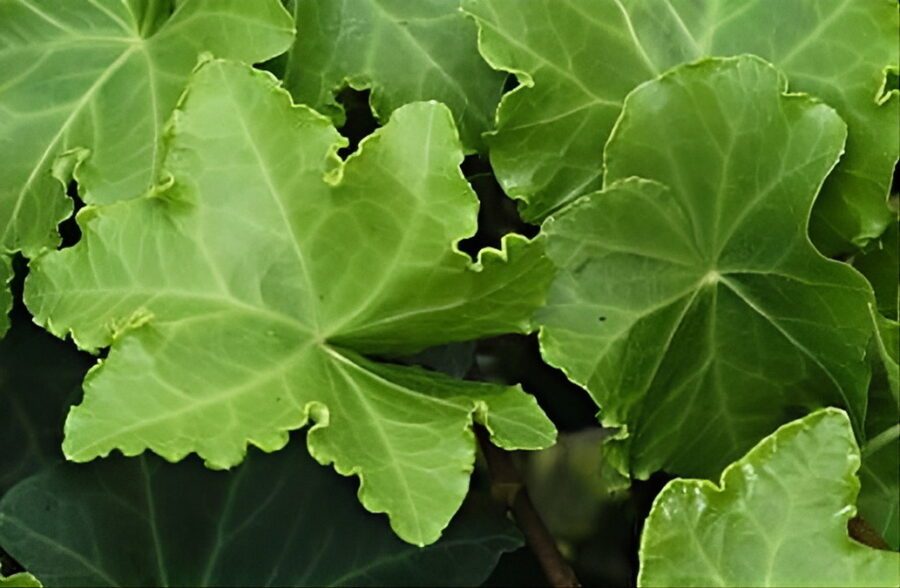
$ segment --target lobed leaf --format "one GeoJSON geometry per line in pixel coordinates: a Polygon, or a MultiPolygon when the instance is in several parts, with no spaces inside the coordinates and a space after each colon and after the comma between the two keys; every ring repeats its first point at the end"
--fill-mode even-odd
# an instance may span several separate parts
{"type": "Polygon", "coordinates": [[[475,24],[460,12],[460,0],[418,0],[413,3],[402,0],[289,0],[300,32],[283,65],[285,86],[297,100],[331,116],[341,125],[343,118],[343,108],[335,99],[335,93],[346,85],[358,89],[371,88],[371,105],[376,116],[386,121],[394,110],[407,103],[432,99],[445,103],[454,114],[464,145],[473,151],[483,146],[481,134],[493,127],[493,118],[506,76],[492,69],[482,59],[477,48],[475,24]]]}
{"type": "Polygon", "coordinates": [[[499,333],[529,331],[531,313],[542,303],[552,270],[543,253],[543,241],[508,235],[501,250],[484,250],[476,264],[453,245],[475,231],[476,198],[459,170],[462,153],[449,111],[433,102],[404,106],[344,164],[334,154],[343,141],[328,121],[307,107],[295,107],[271,75],[223,60],[201,66],[173,119],[165,164],[171,180],[141,199],[85,209],[78,215],[84,238],[77,246],[34,260],[25,299],[40,324],[90,350],[112,345],[110,355],[86,378],[84,402],[72,410],[66,424],[65,455],[84,462],[117,449],[130,456],[149,449],[173,461],[195,451],[213,468],[226,468],[241,462],[248,443],[272,452],[286,445],[289,431],[315,421],[307,439],[312,456],[343,474],[360,476],[360,499],[370,511],[388,513],[399,536],[420,545],[435,541],[465,496],[474,459],[473,417],[487,427],[497,445],[512,449],[538,449],[553,443],[556,431],[532,398],[520,389],[465,381],[371,359],[499,333]]]}
{"type": "Polygon", "coordinates": [[[536,221],[602,185],[600,157],[628,92],[676,65],[711,56],[760,55],[784,71],[796,90],[808,92],[831,104],[849,124],[847,152],[826,184],[815,211],[812,230],[817,244],[830,251],[846,247],[848,241],[859,246],[880,235],[892,217],[884,204],[900,149],[898,133],[884,131],[900,125],[900,102],[896,88],[885,87],[889,71],[898,69],[898,8],[893,0],[748,0],[743,2],[679,0],[464,0],[464,8],[475,17],[481,30],[481,49],[489,64],[517,75],[522,85],[504,97],[498,112],[496,132],[487,137],[492,162],[507,193],[523,200],[523,215],[536,221]]]}
{"type": "Polygon", "coordinates": [[[28,258],[59,243],[55,227],[70,214],[72,206],[64,191],[72,176],[79,181],[80,195],[86,202],[103,203],[138,196],[157,181],[161,155],[162,129],[200,56],[206,52],[255,63],[281,53],[289,46],[293,36],[292,22],[277,0],[244,1],[240,0],[102,0],[66,2],[55,0],[0,0],[0,70],[5,74],[0,90],[0,199],[0,255],[22,251],[28,258]]]}
{"type": "Polygon", "coordinates": [[[756,57],[713,59],[677,68],[631,93],[605,152],[606,190],[587,196],[546,224],[549,255],[559,268],[545,308],[540,313],[542,356],[588,390],[600,408],[603,424],[622,429],[612,441],[621,470],[642,478],[661,468],[677,474],[712,476],[797,412],[826,405],[844,406],[862,437],[869,373],[865,358],[873,328],[868,309],[873,297],[866,281],[848,265],[823,258],[807,239],[806,225],[814,197],[842,150],[846,127],[832,109],[804,95],[785,94],[786,82],[775,69],[756,57]]]}
{"type": "Polygon", "coordinates": [[[847,521],[853,516],[859,483],[855,475],[861,459],[849,421],[842,411],[826,408],[784,426],[758,444],[748,454],[725,469],[718,487],[706,480],[677,480],[670,482],[656,498],[643,531],[638,586],[662,586],[895,586],[900,584],[900,554],[872,549],[848,538],[847,521]]]}

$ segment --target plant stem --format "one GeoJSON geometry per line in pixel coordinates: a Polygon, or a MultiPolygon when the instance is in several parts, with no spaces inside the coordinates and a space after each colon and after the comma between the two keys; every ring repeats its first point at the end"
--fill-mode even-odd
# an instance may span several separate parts
{"type": "Polygon", "coordinates": [[[888,445],[900,437],[900,423],[899,423],[883,431],[870,439],[863,451],[863,455],[870,455],[876,452],[880,449],[888,445]]]}
{"type": "Polygon", "coordinates": [[[551,586],[558,588],[568,588],[581,586],[572,568],[560,552],[556,543],[534,506],[510,454],[491,443],[485,430],[478,426],[476,432],[482,452],[487,462],[491,478],[492,493],[507,506],[525,537],[530,548],[537,558],[551,586]]]}

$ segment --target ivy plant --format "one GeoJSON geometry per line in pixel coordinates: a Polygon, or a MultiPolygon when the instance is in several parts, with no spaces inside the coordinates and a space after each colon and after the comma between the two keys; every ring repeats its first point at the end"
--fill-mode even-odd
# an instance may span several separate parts
{"type": "Polygon", "coordinates": [[[805,230],[813,197],[842,150],[847,128],[831,108],[807,96],[786,94],[785,80],[772,66],[753,56],[703,61],[674,69],[630,94],[604,155],[606,189],[583,198],[545,226],[550,240],[549,255],[560,268],[546,307],[541,312],[544,357],[587,388],[601,408],[605,425],[622,428],[617,437],[622,468],[642,478],[663,467],[679,474],[714,475],[786,418],[793,407],[835,404],[846,407],[861,433],[870,374],[864,359],[873,328],[868,305],[875,304],[866,281],[848,265],[823,258],[809,242],[805,230]]]}
{"type": "Polygon", "coordinates": [[[897,165],[900,144],[900,9],[889,0],[0,0],[0,586],[470,586],[897,586],[900,582],[900,275],[897,165]]]}
{"type": "Polygon", "coordinates": [[[900,125],[896,76],[900,59],[896,38],[899,17],[893,0],[791,0],[749,0],[745,2],[673,0],[660,3],[653,0],[466,0],[464,6],[480,23],[482,50],[490,64],[516,74],[522,85],[505,96],[498,113],[498,127],[489,137],[492,161],[507,191],[527,203],[523,213],[535,220],[601,185],[604,173],[599,159],[627,94],[639,84],[655,78],[674,66],[704,57],[755,54],[773,63],[790,78],[793,90],[808,92],[831,104],[845,120],[849,129],[846,153],[824,186],[811,229],[818,243],[831,250],[876,239],[891,221],[885,202],[894,166],[900,154],[898,134],[883,131],[900,125]]]}
{"type": "Polygon", "coordinates": [[[855,474],[861,460],[847,414],[828,408],[782,427],[725,470],[718,487],[707,480],[676,480],[666,486],[655,501],[642,536],[640,586],[887,586],[900,584],[900,554],[865,547],[847,537],[847,522],[854,512],[853,502],[860,486],[855,474]]]}

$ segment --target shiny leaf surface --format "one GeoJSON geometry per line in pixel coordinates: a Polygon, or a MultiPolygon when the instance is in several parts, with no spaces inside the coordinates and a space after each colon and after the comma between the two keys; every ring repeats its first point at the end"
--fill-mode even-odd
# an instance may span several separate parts
{"type": "Polygon", "coordinates": [[[859,483],[855,475],[861,459],[849,421],[843,412],[827,408],[784,426],[726,469],[718,486],[706,480],[676,480],[668,484],[656,499],[642,535],[639,586],[746,586],[895,586],[900,584],[900,554],[876,550],[849,539],[846,522],[853,516],[859,483]]]}

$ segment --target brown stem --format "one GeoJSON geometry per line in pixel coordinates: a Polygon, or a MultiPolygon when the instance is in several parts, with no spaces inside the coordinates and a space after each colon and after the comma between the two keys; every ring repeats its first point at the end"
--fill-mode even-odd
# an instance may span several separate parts
{"type": "Polygon", "coordinates": [[[856,516],[848,521],[848,529],[850,537],[862,544],[881,550],[891,550],[891,548],[878,532],[859,516],[856,516]]]}
{"type": "Polygon", "coordinates": [[[478,426],[476,434],[490,471],[492,491],[495,497],[506,505],[512,513],[530,548],[537,558],[551,586],[558,588],[571,588],[581,586],[572,568],[560,552],[556,543],[534,506],[510,454],[491,443],[485,430],[478,426]]]}

